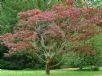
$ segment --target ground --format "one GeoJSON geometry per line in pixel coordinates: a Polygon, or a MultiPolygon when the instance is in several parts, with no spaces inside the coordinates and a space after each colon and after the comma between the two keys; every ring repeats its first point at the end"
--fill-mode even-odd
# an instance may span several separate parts
{"type": "MultiPolygon", "coordinates": [[[[102,76],[102,71],[76,71],[62,70],[52,70],[51,72],[51,76],[102,76]]],[[[20,71],[14,71],[8,70],[10,71],[6,70],[0,70],[0,76],[46,76],[44,71],[36,71],[38,70],[34,71],[33,70],[31,71],[24,71],[26,70],[20,71]]]]}

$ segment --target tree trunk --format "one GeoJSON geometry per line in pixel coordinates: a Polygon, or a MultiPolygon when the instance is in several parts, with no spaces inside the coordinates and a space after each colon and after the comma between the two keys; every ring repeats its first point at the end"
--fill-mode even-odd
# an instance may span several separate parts
{"type": "Polygon", "coordinates": [[[47,76],[51,74],[50,73],[49,63],[46,63],[45,70],[46,70],[46,74],[47,76]]]}

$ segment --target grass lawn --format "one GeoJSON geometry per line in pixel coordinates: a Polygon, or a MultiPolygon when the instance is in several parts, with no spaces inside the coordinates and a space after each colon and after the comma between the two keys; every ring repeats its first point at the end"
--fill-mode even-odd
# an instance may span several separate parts
{"type": "MultiPolygon", "coordinates": [[[[51,72],[51,76],[102,76],[102,71],[75,71],[61,70],[52,70],[51,72]]],[[[4,70],[0,70],[0,76],[46,76],[44,71],[12,71],[4,70]]]]}

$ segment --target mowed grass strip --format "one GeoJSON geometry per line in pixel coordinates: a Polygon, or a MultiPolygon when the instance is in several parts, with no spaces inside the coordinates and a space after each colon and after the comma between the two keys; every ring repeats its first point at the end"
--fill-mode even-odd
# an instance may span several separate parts
{"type": "MultiPolygon", "coordinates": [[[[50,76],[102,76],[102,71],[76,71],[62,70],[53,70],[52,69],[51,74],[50,76]]],[[[23,71],[25,70],[21,71],[23,70],[18,71],[6,70],[0,70],[0,76],[46,76],[45,73],[45,71],[39,71],[41,70],[33,71],[34,70],[30,71],[23,71]]]]}

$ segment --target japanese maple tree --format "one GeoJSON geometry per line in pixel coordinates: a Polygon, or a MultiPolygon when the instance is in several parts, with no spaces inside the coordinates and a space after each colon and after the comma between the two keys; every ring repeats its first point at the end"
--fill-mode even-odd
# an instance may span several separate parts
{"type": "MultiPolygon", "coordinates": [[[[12,33],[8,33],[0,37],[2,41],[2,42],[0,43],[5,45],[9,48],[9,52],[6,54],[4,55],[9,56],[15,53],[16,52],[24,50],[30,51],[31,55],[33,53],[37,55],[40,59],[45,62],[46,66],[46,74],[50,75],[50,65],[52,61],[53,63],[53,58],[57,56],[61,56],[71,49],[67,46],[70,41],[73,45],[72,44],[72,48],[79,45],[76,43],[81,40],[84,40],[97,34],[101,33],[100,27],[96,25],[101,22],[101,20],[100,13],[102,12],[100,9],[90,8],[78,8],[73,6],[73,0],[64,0],[66,4],[67,5],[59,4],[53,5],[52,9],[48,10],[42,11],[38,9],[34,9],[23,12],[18,13],[19,21],[17,22],[17,26],[15,26],[12,33]],[[28,50],[29,49],[31,50],[28,50]]],[[[59,64],[62,60],[57,63],[59,64]]]]}

